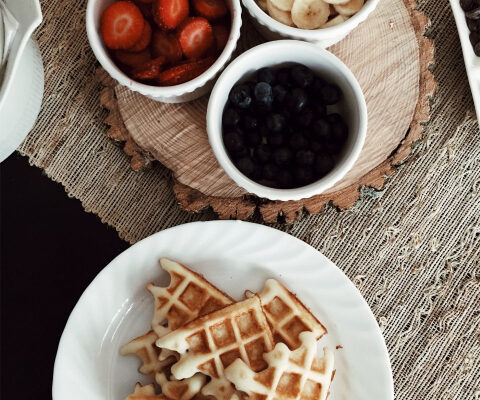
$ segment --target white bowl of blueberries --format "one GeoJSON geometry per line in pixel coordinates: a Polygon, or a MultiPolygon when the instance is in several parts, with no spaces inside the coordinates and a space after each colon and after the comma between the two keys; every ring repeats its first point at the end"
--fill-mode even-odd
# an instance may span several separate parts
{"type": "Polygon", "coordinates": [[[367,108],[362,91],[352,72],[334,55],[310,43],[290,40],[263,43],[243,53],[228,66],[217,81],[209,100],[207,114],[207,130],[211,146],[220,165],[233,180],[248,192],[272,200],[297,200],[319,194],[330,188],[352,168],[361,151],[367,131],[367,108]]]}

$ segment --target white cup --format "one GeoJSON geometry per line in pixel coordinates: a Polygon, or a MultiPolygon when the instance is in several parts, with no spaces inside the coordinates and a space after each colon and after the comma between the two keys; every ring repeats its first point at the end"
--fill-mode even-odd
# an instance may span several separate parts
{"type": "Polygon", "coordinates": [[[207,132],[212,149],[220,165],[234,181],[248,192],[263,198],[274,200],[297,200],[310,197],[321,193],[330,188],[343,177],[352,168],[360,153],[365,140],[367,129],[367,109],[364,97],[358,82],[351,71],[333,54],[310,43],[290,40],[283,40],[265,43],[248,50],[237,58],[226,68],[217,81],[210,96],[207,112],[207,132]],[[223,140],[222,129],[222,119],[223,111],[232,87],[260,68],[281,66],[290,63],[297,63],[302,64],[310,68],[328,81],[337,84],[343,93],[343,98],[339,105],[341,113],[345,115],[349,131],[347,142],[333,169],[319,180],[306,186],[292,189],[276,189],[262,185],[250,179],[239,171],[227,153],[223,140]]]}
{"type": "Polygon", "coordinates": [[[101,16],[104,10],[111,4],[115,2],[114,0],[89,0],[87,5],[86,20],[86,25],[87,33],[90,45],[96,57],[102,66],[109,74],[113,78],[122,85],[127,87],[131,90],[146,96],[154,100],[169,103],[180,103],[190,101],[200,97],[210,91],[213,86],[215,79],[231,58],[240,36],[240,30],[242,22],[241,17],[241,6],[239,0],[225,0],[228,6],[231,14],[231,29],[229,38],[223,51],[212,66],[201,75],[187,82],[178,85],[161,87],[144,84],[134,80],[121,71],[111,58],[100,34],[100,26],[101,16]]]}
{"type": "Polygon", "coordinates": [[[277,21],[271,17],[258,6],[256,0],[241,0],[256,27],[262,35],[268,40],[289,39],[301,40],[311,42],[325,48],[340,41],[362,22],[365,21],[368,16],[375,8],[380,0],[367,0],[364,5],[358,12],[341,24],[327,28],[307,30],[289,26],[277,21]]]}

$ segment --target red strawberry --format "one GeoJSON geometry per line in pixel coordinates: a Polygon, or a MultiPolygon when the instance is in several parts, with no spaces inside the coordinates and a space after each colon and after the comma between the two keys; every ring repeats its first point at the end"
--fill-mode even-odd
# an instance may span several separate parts
{"type": "Polygon", "coordinates": [[[112,49],[126,49],[134,45],[141,38],[144,27],[144,18],[138,7],[133,3],[125,1],[119,1],[106,8],[101,17],[101,32],[106,46],[112,49]]]}
{"type": "Polygon", "coordinates": [[[210,47],[214,40],[212,27],[206,19],[201,17],[194,17],[186,20],[179,29],[178,37],[183,54],[189,59],[198,59],[202,57],[210,47]]]}
{"type": "Polygon", "coordinates": [[[159,27],[167,30],[174,29],[178,26],[188,17],[189,13],[189,4],[188,0],[154,0],[152,11],[155,22],[159,25],[159,27]]]}
{"type": "Polygon", "coordinates": [[[138,41],[131,47],[126,50],[133,52],[138,52],[144,50],[150,43],[152,35],[152,30],[149,23],[145,21],[143,30],[142,35],[138,41]]]}
{"type": "Polygon", "coordinates": [[[168,63],[175,63],[182,58],[182,51],[178,40],[174,34],[159,31],[155,31],[153,35],[151,47],[152,53],[154,57],[165,56],[168,63]]]}
{"type": "Polygon", "coordinates": [[[139,80],[150,80],[155,78],[160,74],[161,68],[167,60],[163,55],[152,60],[140,65],[136,67],[132,70],[132,78],[139,80]]]}
{"type": "Polygon", "coordinates": [[[136,3],[146,4],[150,4],[154,1],[152,0],[135,0],[136,3]]]}
{"type": "Polygon", "coordinates": [[[193,6],[197,13],[202,16],[210,20],[218,19],[226,15],[228,10],[226,4],[223,0],[193,0],[193,6]]]}
{"type": "Polygon", "coordinates": [[[158,83],[163,86],[171,86],[180,84],[191,80],[197,77],[207,70],[214,62],[216,58],[210,57],[197,61],[184,63],[171,68],[164,71],[160,73],[157,79],[158,83]]]}
{"type": "Polygon", "coordinates": [[[129,67],[135,67],[143,64],[151,60],[151,56],[150,51],[147,49],[137,53],[126,51],[118,50],[114,52],[115,58],[122,64],[129,67]]]}
{"type": "Polygon", "coordinates": [[[216,46],[218,52],[222,52],[225,47],[230,35],[230,28],[223,24],[218,24],[216,25],[212,25],[213,32],[215,40],[216,46]]]}

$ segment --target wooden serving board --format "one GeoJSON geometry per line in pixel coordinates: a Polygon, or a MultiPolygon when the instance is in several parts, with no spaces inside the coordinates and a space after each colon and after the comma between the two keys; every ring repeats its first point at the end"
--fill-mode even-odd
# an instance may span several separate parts
{"type": "MultiPolygon", "coordinates": [[[[382,0],[368,19],[343,40],[328,49],[348,65],[359,81],[366,99],[368,111],[368,131],[366,141],[360,157],[350,172],[330,190],[320,195],[298,201],[270,201],[250,195],[234,183],[219,166],[209,146],[205,125],[205,119],[208,96],[189,103],[177,104],[158,103],[117,84],[103,70],[99,70],[98,77],[106,86],[101,95],[101,103],[111,111],[106,121],[111,126],[107,134],[114,139],[125,142],[124,151],[131,156],[131,167],[137,171],[155,159],[171,169],[174,177],[174,193],[184,209],[198,212],[210,206],[222,218],[248,219],[258,209],[265,222],[293,222],[305,212],[318,213],[330,202],[341,209],[349,208],[358,200],[361,186],[368,186],[378,189],[383,188],[387,178],[394,174],[394,167],[406,159],[410,152],[411,144],[422,136],[422,123],[428,121],[430,112],[429,97],[435,90],[435,81],[428,68],[434,57],[433,41],[424,37],[425,28],[429,22],[428,17],[414,9],[416,0],[382,0]]],[[[238,53],[260,43],[260,36],[248,21],[245,13],[238,53]]]]}

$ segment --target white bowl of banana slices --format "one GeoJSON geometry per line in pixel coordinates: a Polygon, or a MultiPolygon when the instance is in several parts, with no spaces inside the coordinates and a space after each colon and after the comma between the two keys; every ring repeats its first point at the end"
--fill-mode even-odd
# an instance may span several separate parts
{"type": "Polygon", "coordinates": [[[336,43],[342,39],[367,18],[377,5],[380,0],[242,0],[253,22],[264,37],[269,40],[287,38],[306,41],[318,44],[323,47],[327,47],[336,43]]]}

